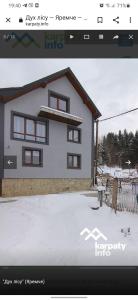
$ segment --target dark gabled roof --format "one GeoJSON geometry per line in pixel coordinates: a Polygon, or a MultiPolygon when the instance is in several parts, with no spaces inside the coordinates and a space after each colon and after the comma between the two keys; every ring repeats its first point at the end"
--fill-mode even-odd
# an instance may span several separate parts
{"type": "Polygon", "coordinates": [[[1,96],[5,97],[9,96],[9,94],[13,96],[14,95],[16,95],[14,94],[20,90],[20,86],[19,88],[4,88],[0,89],[0,98],[1,96]]]}
{"type": "Polygon", "coordinates": [[[70,68],[67,68],[52,74],[39,80],[33,82],[29,84],[25,85],[21,87],[17,87],[0,89],[0,101],[3,101],[4,103],[8,102],[12,100],[28,93],[32,91],[33,90],[40,88],[40,87],[45,88],[47,84],[60,78],[64,76],[66,76],[82,99],[94,116],[95,118],[96,119],[101,116],[101,114],[91,99],[78,80],[70,68]]]}

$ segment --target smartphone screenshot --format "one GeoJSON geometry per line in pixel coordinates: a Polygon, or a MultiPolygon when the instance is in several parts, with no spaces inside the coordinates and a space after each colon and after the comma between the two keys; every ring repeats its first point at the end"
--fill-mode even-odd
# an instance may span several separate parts
{"type": "Polygon", "coordinates": [[[137,294],[138,290],[137,280],[138,276],[138,20],[137,15],[138,5],[137,1],[118,0],[76,1],[8,0],[1,3],[0,14],[0,294],[18,294],[47,295],[49,299],[65,295],[83,298],[96,294],[137,294]]]}

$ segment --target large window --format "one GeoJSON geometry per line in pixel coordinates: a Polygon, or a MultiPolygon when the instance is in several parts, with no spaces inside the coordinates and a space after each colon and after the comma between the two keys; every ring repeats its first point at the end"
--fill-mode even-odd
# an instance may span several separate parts
{"type": "Polygon", "coordinates": [[[30,117],[25,115],[14,113],[12,113],[12,137],[14,139],[16,139],[28,141],[39,143],[47,144],[48,142],[48,121],[42,121],[36,118],[30,117]]]}
{"type": "Polygon", "coordinates": [[[80,154],[68,153],[67,156],[67,168],[70,169],[81,169],[81,156],[80,154]]]}
{"type": "Polygon", "coordinates": [[[70,106],[69,108],[70,103],[70,99],[67,97],[63,95],[61,95],[51,91],[49,91],[49,107],[50,107],[57,110],[69,113],[70,111],[70,106]]]}
{"type": "Polygon", "coordinates": [[[23,163],[22,161],[23,166],[31,166],[42,167],[43,165],[43,151],[42,149],[38,149],[30,148],[23,147],[23,154],[22,152],[23,156],[22,155],[23,159],[23,163]]]}
{"type": "Polygon", "coordinates": [[[74,127],[70,126],[68,126],[67,129],[67,141],[75,143],[81,143],[81,129],[79,128],[74,127]]]}

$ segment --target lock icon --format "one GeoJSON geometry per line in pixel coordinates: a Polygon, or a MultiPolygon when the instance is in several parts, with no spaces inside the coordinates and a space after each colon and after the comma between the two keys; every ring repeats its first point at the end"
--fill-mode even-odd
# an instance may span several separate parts
{"type": "Polygon", "coordinates": [[[19,18],[19,23],[22,23],[23,21],[23,19],[21,18],[19,18]]]}

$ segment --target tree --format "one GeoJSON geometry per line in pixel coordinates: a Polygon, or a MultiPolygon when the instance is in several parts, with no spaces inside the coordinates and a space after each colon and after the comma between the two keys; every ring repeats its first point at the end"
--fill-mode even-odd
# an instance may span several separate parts
{"type": "Polygon", "coordinates": [[[109,132],[106,136],[104,136],[101,143],[100,144],[100,149],[102,149],[101,153],[102,159],[103,164],[105,164],[109,166],[113,166],[117,165],[124,168],[128,168],[127,167],[126,161],[130,160],[131,162],[131,166],[134,167],[138,162],[138,130],[134,135],[133,131],[128,133],[126,129],[123,132],[119,131],[118,134],[114,134],[113,132],[109,132]]]}

